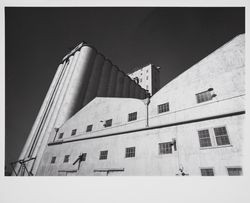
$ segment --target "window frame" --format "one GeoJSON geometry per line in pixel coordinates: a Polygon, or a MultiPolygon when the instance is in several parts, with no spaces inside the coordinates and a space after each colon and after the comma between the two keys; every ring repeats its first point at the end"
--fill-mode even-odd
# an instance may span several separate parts
{"type": "Polygon", "coordinates": [[[202,167],[201,166],[200,171],[201,176],[215,176],[215,171],[213,167],[202,167]],[[202,170],[210,170],[210,168],[213,172],[213,175],[204,175],[202,174],[202,170]]]}
{"type": "Polygon", "coordinates": [[[206,90],[195,94],[196,98],[196,102],[199,104],[205,102],[211,101],[213,99],[213,95],[212,92],[214,90],[209,91],[210,90],[206,90]],[[209,97],[207,100],[207,95],[205,96],[206,101],[205,99],[204,101],[204,98],[205,97],[199,97],[199,95],[206,94],[204,93],[209,93],[209,97]],[[203,98],[202,100],[201,98],[202,98],[203,98]]]}
{"type": "Polygon", "coordinates": [[[71,132],[71,136],[72,136],[76,135],[77,129],[73,129],[71,132]]]}
{"type": "Polygon", "coordinates": [[[69,161],[70,155],[65,155],[64,158],[63,163],[68,163],[69,161]]]}
{"type": "Polygon", "coordinates": [[[225,167],[227,168],[227,172],[228,176],[243,176],[243,172],[242,167],[238,166],[228,166],[230,167],[225,167]],[[234,175],[232,174],[230,175],[229,169],[240,169],[240,175],[234,175]]]}
{"type": "Polygon", "coordinates": [[[126,147],[125,150],[125,158],[134,158],[136,153],[136,147],[126,147]],[[131,150],[133,151],[128,151],[131,150]]]}
{"type": "Polygon", "coordinates": [[[112,120],[114,119],[107,119],[109,120],[105,120],[104,128],[105,127],[106,128],[107,127],[111,127],[112,125],[112,120]],[[108,126],[107,123],[110,122],[110,124],[108,126]]]}
{"type": "Polygon", "coordinates": [[[89,124],[91,125],[87,125],[86,130],[86,132],[92,132],[93,126],[93,124],[89,124]],[[90,129],[89,130],[89,128],[90,128],[90,129]]]}
{"type": "Polygon", "coordinates": [[[51,164],[55,164],[56,160],[56,156],[52,156],[50,163],[51,164]]]}
{"type": "Polygon", "coordinates": [[[129,113],[128,116],[128,122],[134,121],[137,120],[137,111],[135,112],[129,113]]]}
{"type": "Polygon", "coordinates": [[[173,148],[172,150],[173,144],[172,142],[160,142],[162,143],[158,143],[158,154],[160,155],[173,154],[173,148]],[[164,147],[165,144],[167,147],[164,147]]]}
{"type": "Polygon", "coordinates": [[[157,110],[158,114],[163,114],[161,113],[169,112],[170,111],[169,102],[167,102],[157,105],[157,110]],[[166,104],[166,111],[165,109],[164,105],[165,106],[166,104]]]}
{"type": "Polygon", "coordinates": [[[213,127],[212,131],[213,129],[213,132],[216,146],[222,147],[223,146],[227,146],[231,145],[230,137],[228,132],[227,127],[226,125],[220,125],[216,127],[213,127]],[[219,145],[216,138],[218,138],[216,136],[215,129],[217,128],[225,128],[227,137],[229,143],[225,144],[219,145]]]}
{"type": "Polygon", "coordinates": [[[64,134],[64,132],[61,132],[60,134],[59,132],[58,139],[62,139],[64,134]]]}
{"type": "MultiPolygon", "coordinates": [[[[213,147],[213,145],[212,138],[210,134],[211,134],[210,131],[210,129],[208,128],[203,128],[205,129],[201,129],[197,130],[197,132],[199,140],[200,148],[208,148],[206,147],[210,148],[208,147],[213,147]],[[210,144],[212,145],[209,146],[201,146],[201,139],[199,133],[200,131],[204,131],[207,130],[209,135],[210,144]]],[[[206,139],[208,139],[207,137],[206,139]]]]}
{"type": "Polygon", "coordinates": [[[107,160],[108,156],[108,150],[102,150],[101,152],[100,150],[99,159],[100,160],[107,160]]]}

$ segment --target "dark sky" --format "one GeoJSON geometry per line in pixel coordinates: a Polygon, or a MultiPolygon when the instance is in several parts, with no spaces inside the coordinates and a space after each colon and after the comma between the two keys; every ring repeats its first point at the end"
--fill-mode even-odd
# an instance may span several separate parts
{"type": "Polygon", "coordinates": [[[165,8],[104,8],[42,8],[6,7],[5,12],[5,40],[6,74],[5,79],[6,89],[6,108],[5,164],[9,166],[9,162],[17,160],[31,128],[61,59],[75,46],[83,41],[93,45],[102,53],[125,72],[129,72],[131,68],[152,63],[161,67],[161,87],[165,84],[237,35],[245,32],[245,8],[180,8],[169,7],[165,8]]]}

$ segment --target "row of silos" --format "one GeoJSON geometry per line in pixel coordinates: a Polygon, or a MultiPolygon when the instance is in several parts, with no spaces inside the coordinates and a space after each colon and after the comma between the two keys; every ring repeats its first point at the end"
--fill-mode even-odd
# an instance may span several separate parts
{"type": "Polygon", "coordinates": [[[146,94],[146,90],[142,89],[138,84],[129,77],[110,61],[107,59],[94,48],[82,43],[80,46],[64,58],[62,62],[59,66],[37,117],[25,145],[18,160],[27,158],[36,157],[36,161],[29,168],[33,167],[33,173],[36,171],[43,152],[47,144],[50,135],[56,134],[56,129],[60,127],[63,123],[71,117],[78,111],[96,97],[122,97],[144,99],[146,94]]]}

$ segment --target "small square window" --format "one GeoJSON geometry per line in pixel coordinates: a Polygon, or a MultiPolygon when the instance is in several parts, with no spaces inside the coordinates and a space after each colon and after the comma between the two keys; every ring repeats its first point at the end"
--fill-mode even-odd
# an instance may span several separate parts
{"type": "Polygon", "coordinates": [[[56,160],[56,157],[54,155],[51,160],[51,164],[54,164],[56,160]]]}
{"type": "Polygon", "coordinates": [[[86,157],[87,153],[82,153],[80,159],[82,161],[86,161],[86,157]]]}
{"type": "Polygon", "coordinates": [[[160,105],[158,105],[158,113],[163,113],[169,111],[169,103],[168,102],[160,105]]]}
{"type": "Polygon", "coordinates": [[[100,151],[100,153],[99,160],[103,160],[107,159],[108,153],[107,149],[106,151],[100,151]]]}
{"type": "Polygon", "coordinates": [[[63,137],[64,133],[60,133],[58,137],[58,139],[64,138],[63,137]]]}
{"type": "Polygon", "coordinates": [[[92,130],[93,125],[88,125],[86,131],[87,132],[91,132],[92,130]]]}
{"type": "Polygon", "coordinates": [[[206,91],[196,94],[197,103],[200,103],[205,102],[211,100],[212,100],[212,96],[211,91],[206,91]]]}
{"type": "Polygon", "coordinates": [[[71,136],[76,135],[77,129],[73,129],[75,130],[72,130],[71,136]]]}
{"type": "Polygon", "coordinates": [[[207,147],[212,146],[210,137],[209,132],[209,130],[205,129],[207,130],[202,130],[198,131],[198,134],[200,143],[200,147],[207,147]]]}
{"type": "Polygon", "coordinates": [[[108,127],[112,126],[112,119],[108,119],[110,120],[106,120],[104,126],[104,127],[108,127]]]}
{"type": "Polygon", "coordinates": [[[204,176],[214,176],[214,173],[213,168],[204,168],[199,170],[201,170],[201,175],[204,176]]]}
{"type": "Polygon", "coordinates": [[[217,145],[228,145],[230,144],[229,139],[226,128],[224,127],[217,127],[219,128],[214,128],[214,131],[216,139],[217,145]]]}
{"type": "Polygon", "coordinates": [[[137,112],[133,112],[133,113],[128,114],[128,121],[138,120],[137,119],[137,112]]]}
{"type": "Polygon", "coordinates": [[[128,158],[135,157],[135,147],[128,147],[130,148],[126,148],[125,158],[128,158]]]}
{"type": "Polygon", "coordinates": [[[236,168],[227,168],[228,172],[228,175],[231,176],[241,176],[242,174],[242,168],[238,167],[236,168]]]}
{"type": "Polygon", "coordinates": [[[65,155],[63,163],[64,162],[65,163],[69,162],[69,159],[70,155],[65,155]]]}
{"type": "Polygon", "coordinates": [[[167,142],[163,143],[159,143],[159,154],[171,154],[172,152],[172,142],[167,142]]]}

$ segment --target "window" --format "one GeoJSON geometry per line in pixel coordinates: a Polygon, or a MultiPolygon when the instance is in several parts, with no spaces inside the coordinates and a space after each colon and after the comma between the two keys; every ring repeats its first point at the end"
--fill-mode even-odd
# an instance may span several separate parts
{"type": "Polygon", "coordinates": [[[214,173],[213,168],[204,168],[199,170],[201,170],[201,175],[204,176],[214,176],[214,173]]]}
{"type": "Polygon", "coordinates": [[[112,119],[108,119],[110,120],[106,120],[104,126],[104,127],[108,127],[112,126],[112,119]]]}
{"type": "Polygon", "coordinates": [[[75,130],[72,130],[71,136],[76,135],[76,133],[77,129],[73,129],[75,130]]]}
{"type": "Polygon", "coordinates": [[[51,160],[51,164],[54,164],[56,160],[56,157],[54,155],[51,160]]]}
{"type": "Polygon", "coordinates": [[[69,162],[69,159],[70,155],[65,155],[63,163],[64,162],[65,163],[69,162]]]}
{"type": "Polygon", "coordinates": [[[92,130],[93,125],[88,125],[86,131],[87,132],[91,132],[92,130]]]}
{"type": "Polygon", "coordinates": [[[140,79],[140,82],[142,82],[142,79],[140,79]]]}
{"type": "Polygon", "coordinates": [[[83,161],[86,161],[86,157],[87,153],[82,153],[80,158],[82,162],[83,161]]]}
{"type": "Polygon", "coordinates": [[[216,139],[217,145],[226,145],[230,144],[229,139],[227,133],[227,131],[225,127],[217,127],[219,128],[214,128],[214,131],[216,139]]]}
{"type": "Polygon", "coordinates": [[[146,80],[148,80],[148,76],[146,76],[146,80]]]}
{"type": "Polygon", "coordinates": [[[228,174],[230,176],[241,176],[242,174],[242,168],[238,167],[239,168],[227,168],[228,174]]]}
{"type": "Polygon", "coordinates": [[[138,120],[137,119],[137,112],[132,112],[134,113],[129,113],[128,116],[128,121],[138,120]]]}
{"type": "Polygon", "coordinates": [[[60,133],[58,137],[58,139],[64,138],[63,137],[64,133],[60,133]]]}
{"type": "Polygon", "coordinates": [[[126,151],[125,158],[135,157],[135,147],[128,147],[130,148],[126,148],[126,151]]]}
{"type": "Polygon", "coordinates": [[[200,147],[207,147],[212,146],[210,137],[209,132],[209,131],[207,128],[206,130],[202,130],[198,131],[199,139],[200,143],[200,147]]]}
{"type": "Polygon", "coordinates": [[[167,142],[163,143],[159,143],[159,154],[168,154],[172,153],[172,142],[167,142]]]}
{"type": "Polygon", "coordinates": [[[107,149],[106,151],[100,151],[100,153],[99,160],[103,160],[107,159],[108,153],[107,149]]]}
{"type": "Polygon", "coordinates": [[[207,101],[212,100],[212,96],[211,91],[207,90],[209,91],[206,91],[196,94],[197,103],[201,103],[207,101]]]}
{"type": "Polygon", "coordinates": [[[148,69],[145,71],[148,72],[148,69]]]}
{"type": "Polygon", "coordinates": [[[158,105],[158,113],[161,113],[169,111],[169,103],[167,102],[168,103],[163,103],[165,104],[158,105]]]}

